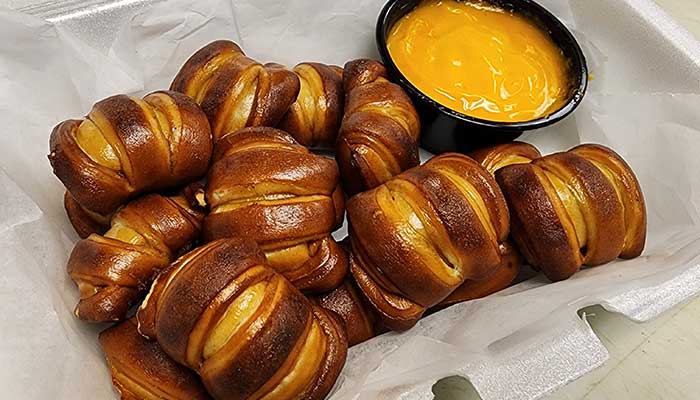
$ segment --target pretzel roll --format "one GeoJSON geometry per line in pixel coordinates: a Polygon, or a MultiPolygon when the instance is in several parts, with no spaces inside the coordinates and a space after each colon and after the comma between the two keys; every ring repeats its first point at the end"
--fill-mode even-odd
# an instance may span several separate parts
{"type": "Polygon", "coordinates": [[[477,150],[469,153],[469,156],[483,166],[492,176],[499,169],[508,165],[529,163],[533,160],[541,157],[539,150],[532,145],[524,142],[512,141],[514,142],[505,143],[477,150]]]}
{"type": "Polygon", "coordinates": [[[632,258],[642,253],[646,232],[646,213],[642,192],[634,174],[622,158],[608,148],[597,145],[581,145],[567,152],[553,154],[536,160],[529,164],[507,166],[497,172],[496,176],[510,207],[512,222],[512,234],[520,250],[531,265],[542,270],[547,277],[554,281],[566,279],[579,270],[582,265],[596,266],[611,261],[617,257],[632,258]]]}
{"type": "Polygon", "coordinates": [[[256,241],[265,252],[269,264],[288,279],[298,288],[306,292],[320,292],[327,291],[339,285],[347,272],[347,256],[329,234],[342,222],[344,210],[343,195],[339,185],[339,173],[336,163],[331,159],[312,153],[283,131],[265,127],[251,127],[225,135],[216,145],[214,163],[209,173],[206,195],[211,211],[204,222],[204,236],[207,241],[227,237],[247,237],[256,241]]]}
{"type": "Polygon", "coordinates": [[[156,274],[176,258],[179,252],[195,241],[199,236],[203,214],[184,194],[171,197],[151,194],[132,201],[115,213],[111,221],[111,227],[103,236],[94,234],[77,242],[70,256],[67,266],[69,274],[80,290],[80,300],[75,310],[76,317],[93,322],[117,321],[125,318],[129,309],[144,295],[156,274]]]}
{"type": "Polygon", "coordinates": [[[312,300],[317,304],[325,309],[335,312],[343,320],[349,346],[363,342],[379,334],[382,330],[378,323],[377,318],[371,306],[364,298],[357,287],[351,275],[349,275],[340,286],[329,292],[315,296],[312,300]]]}
{"type": "Polygon", "coordinates": [[[332,387],[344,364],[347,350],[347,342],[341,322],[320,307],[313,305],[288,281],[265,264],[265,256],[253,241],[246,239],[222,239],[210,243],[183,256],[160,275],[137,314],[141,333],[155,337],[167,354],[177,361],[197,371],[210,394],[217,399],[283,398],[288,399],[323,399],[332,387]]]}
{"type": "Polygon", "coordinates": [[[209,126],[203,113],[190,99],[179,93],[165,91],[152,93],[141,99],[120,95],[110,97],[95,104],[86,118],[82,120],[67,120],[56,126],[51,133],[49,158],[55,174],[63,183],[70,194],[66,199],[66,209],[79,234],[84,235],[104,227],[111,214],[128,200],[143,192],[171,187],[190,182],[204,174],[209,164],[212,148],[209,126]]]}
{"type": "Polygon", "coordinates": [[[133,318],[113,326],[100,333],[99,340],[110,369],[113,384],[123,400],[159,400],[163,399],[182,400],[204,400],[211,399],[207,393],[198,376],[190,370],[172,360],[160,347],[157,342],[148,340],[138,333],[136,322],[133,318]]]}
{"type": "Polygon", "coordinates": [[[344,95],[342,79],[343,70],[339,67],[316,63],[300,63],[293,70],[300,79],[300,90],[295,102],[291,106],[278,126],[289,133],[301,144],[307,147],[314,148],[333,149],[335,144],[343,113],[344,95]]]}
{"type": "Polygon", "coordinates": [[[199,104],[209,120],[215,141],[229,133],[248,126],[276,126],[296,99],[300,86],[299,78],[293,72],[278,64],[271,63],[263,65],[245,55],[239,46],[231,41],[219,40],[209,44],[199,50],[187,60],[171,84],[171,90],[186,94],[199,104]]]}
{"type": "Polygon", "coordinates": [[[403,330],[413,326],[426,309],[439,303],[466,280],[477,280],[487,278],[501,262],[500,245],[508,235],[509,219],[505,201],[493,177],[472,159],[461,154],[447,153],[432,159],[422,166],[408,170],[374,189],[354,196],[348,203],[348,216],[353,255],[349,266],[358,285],[378,313],[384,326],[394,330],[403,330]]]}
{"type": "Polygon", "coordinates": [[[470,280],[466,281],[433,309],[441,309],[459,303],[485,297],[502,290],[511,285],[518,275],[522,264],[522,256],[508,240],[501,245],[501,263],[490,276],[482,280],[470,280]]]}
{"type": "Polygon", "coordinates": [[[418,150],[420,123],[418,115],[409,97],[399,86],[388,81],[386,70],[379,61],[361,59],[348,62],[345,66],[343,75],[346,100],[343,119],[336,148],[336,156],[341,172],[346,193],[350,195],[373,188],[379,185],[405,170],[419,165],[419,155],[418,150]]]}

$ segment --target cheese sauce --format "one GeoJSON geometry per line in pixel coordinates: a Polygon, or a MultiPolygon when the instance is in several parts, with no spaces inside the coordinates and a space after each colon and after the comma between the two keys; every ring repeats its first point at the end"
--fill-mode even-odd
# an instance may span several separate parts
{"type": "Polygon", "coordinates": [[[528,121],[550,114],[560,108],[568,99],[567,63],[558,46],[541,30],[525,17],[480,1],[425,0],[395,24],[387,40],[387,46],[392,59],[403,75],[417,88],[429,97],[447,107],[470,116],[491,121],[508,122],[528,121]]]}

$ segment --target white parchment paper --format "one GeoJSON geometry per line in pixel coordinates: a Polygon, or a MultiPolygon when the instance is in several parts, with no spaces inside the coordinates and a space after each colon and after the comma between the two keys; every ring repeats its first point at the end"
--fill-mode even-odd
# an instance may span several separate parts
{"type": "MultiPolygon", "coordinates": [[[[646,197],[649,216],[649,241],[643,257],[583,271],[568,281],[549,284],[540,276],[488,298],[459,305],[423,319],[416,328],[404,334],[387,334],[353,348],[332,399],[431,398],[431,385],[441,377],[458,374],[469,378],[484,399],[537,398],[605,362],[608,353],[576,311],[595,303],[643,322],[700,293],[700,46],[648,0],[541,0],[543,4],[565,21],[582,43],[593,75],[589,92],[576,114],[557,125],[522,137],[547,152],[565,149],[581,142],[599,142],[613,147],[631,164],[641,182],[646,197]]],[[[0,263],[0,301],[3,319],[0,344],[0,385],[3,399],[106,399],[115,397],[95,335],[103,326],[86,325],[72,316],[78,292],[65,273],[65,262],[76,238],[62,210],[62,184],[52,176],[47,158],[49,130],[60,120],[85,115],[93,102],[116,93],[140,94],[167,87],[175,73],[190,54],[211,40],[223,38],[235,40],[254,58],[293,65],[304,60],[340,64],[357,57],[375,57],[374,25],[383,1],[263,0],[183,0],[161,1],[132,0],[93,3],[83,8],[51,9],[51,22],[22,13],[0,8],[0,263]]]]}

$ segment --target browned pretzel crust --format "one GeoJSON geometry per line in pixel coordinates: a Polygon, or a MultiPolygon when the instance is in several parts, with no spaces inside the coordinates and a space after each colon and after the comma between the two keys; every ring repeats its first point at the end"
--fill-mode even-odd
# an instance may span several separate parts
{"type": "Polygon", "coordinates": [[[494,175],[497,170],[507,165],[528,163],[535,159],[540,158],[541,154],[537,148],[530,144],[522,142],[514,141],[480,149],[469,153],[468,155],[483,166],[490,174],[494,175]]]}
{"type": "Polygon", "coordinates": [[[561,280],[569,277],[579,270],[582,265],[594,266],[609,262],[617,257],[632,258],[640,255],[644,246],[646,231],[646,214],[643,196],[635,176],[627,164],[613,151],[603,146],[586,144],[575,147],[567,152],[557,153],[535,160],[531,164],[513,165],[503,168],[495,174],[508,201],[511,213],[513,236],[521,251],[530,264],[540,269],[551,280],[561,280]]]}
{"type": "Polygon", "coordinates": [[[111,372],[113,385],[120,394],[122,400],[160,400],[164,399],[181,400],[206,400],[211,399],[197,375],[187,368],[178,364],[165,354],[156,341],[149,341],[138,333],[136,320],[133,318],[113,326],[100,333],[99,340],[111,372]]]}
{"type": "Polygon", "coordinates": [[[109,222],[110,218],[90,211],[81,206],[67,190],[64,194],[64,207],[69,220],[79,237],[84,238],[88,237],[91,233],[101,234],[105,233],[109,228],[109,222]]]}
{"type": "Polygon", "coordinates": [[[209,173],[206,195],[212,212],[205,218],[204,235],[206,240],[242,236],[255,240],[265,252],[269,264],[304,292],[323,292],[338,286],[347,272],[347,256],[329,234],[342,222],[344,210],[343,196],[339,184],[339,175],[336,163],[331,159],[314,154],[294,141],[290,135],[278,129],[263,127],[243,128],[225,136],[216,145],[214,163],[209,173]]]}
{"type": "Polygon", "coordinates": [[[199,237],[203,213],[192,205],[192,200],[180,195],[168,198],[152,193],[129,203],[115,214],[111,221],[111,227],[103,236],[94,234],[77,242],[70,256],[67,266],[69,274],[80,290],[80,300],[75,310],[76,316],[84,320],[94,322],[114,321],[124,319],[128,311],[145,293],[158,272],[176,258],[180,251],[195,241],[199,237]]]}
{"type": "Polygon", "coordinates": [[[344,363],[347,350],[347,341],[340,321],[323,309],[313,305],[284,278],[266,265],[264,255],[253,241],[245,239],[222,239],[210,243],[183,256],[160,275],[144,303],[137,314],[140,332],[157,339],[162,347],[173,359],[197,371],[210,394],[215,398],[236,399],[260,398],[266,395],[275,398],[323,399],[332,387],[344,363]]]}
{"type": "Polygon", "coordinates": [[[344,69],[344,87],[346,98],[344,113],[336,148],[336,156],[342,175],[345,191],[350,195],[373,188],[402,172],[419,164],[418,147],[419,143],[420,123],[418,115],[410,99],[399,86],[388,81],[385,68],[379,61],[361,59],[348,62],[344,69]]]}
{"type": "MultiPolygon", "coordinates": [[[[522,262],[522,257],[516,248],[509,241],[505,241],[501,246],[502,260],[500,265],[491,276],[483,280],[467,280],[433,309],[441,309],[454,304],[487,296],[506,288],[512,283],[519,273],[522,262]]],[[[492,175],[499,169],[507,165],[528,163],[542,156],[534,146],[527,143],[515,141],[484,148],[472,152],[468,155],[479,163],[492,175]]]]}
{"type": "Polygon", "coordinates": [[[334,149],[343,114],[344,96],[342,77],[343,72],[342,68],[318,63],[307,62],[299,64],[292,69],[300,79],[300,90],[296,100],[291,106],[280,123],[279,128],[288,132],[301,144],[311,148],[334,149]]]}
{"type": "Polygon", "coordinates": [[[351,260],[351,270],[360,288],[377,311],[384,325],[391,329],[400,330],[412,327],[426,309],[438,304],[467,279],[477,280],[487,278],[501,262],[500,245],[508,235],[509,219],[505,201],[493,177],[472,159],[460,154],[449,153],[435,157],[422,166],[406,171],[374,189],[354,196],[348,203],[348,218],[350,225],[353,256],[351,260]]]}
{"type": "Polygon", "coordinates": [[[215,141],[229,133],[248,126],[276,126],[297,97],[300,86],[298,76],[281,65],[272,63],[263,65],[245,55],[238,45],[231,41],[219,40],[209,44],[199,50],[187,60],[171,84],[171,90],[186,94],[199,104],[209,120],[215,141]]]}
{"type": "Polygon", "coordinates": [[[518,275],[523,262],[521,255],[508,240],[501,245],[501,263],[490,276],[482,280],[467,280],[434,308],[441,309],[459,303],[485,297],[502,290],[511,285],[518,275]]]}
{"type": "Polygon", "coordinates": [[[65,205],[72,223],[81,236],[103,230],[113,211],[140,193],[186,184],[203,175],[209,164],[212,148],[209,125],[204,114],[189,98],[179,93],[166,91],[152,93],[141,99],[120,95],[110,97],[95,104],[86,118],[82,120],[67,120],[56,126],[51,134],[49,159],[55,174],[63,183],[70,195],[65,198],[65,205]]]}
{"type": "Polygon", "coordinates": [[[315,296],[312,300],[323,308],[334,312],[341,317],[344,322],[349,346],[363,342],[377,335],[383,331],[382,327],[378,325],[378,320],[370,304],[368,304],[355,283],[352,275],[349,275],[341,285],[329,292],[315,296]]]}

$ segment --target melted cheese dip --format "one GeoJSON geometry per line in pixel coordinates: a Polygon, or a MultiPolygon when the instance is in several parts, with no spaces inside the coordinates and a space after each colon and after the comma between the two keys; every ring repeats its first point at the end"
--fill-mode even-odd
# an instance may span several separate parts
{"type": "Polygon", "coordinates": [[[472,117],[499,122],[519,122],[532,120],[548,115],[560,108],[568,99],[567,63],[559,47],[544,32],[525,17],[481,1],[425,0],[395,24],[387,40],[389,53],[401,73],[419,90],[442,105],[472,117]]]}

